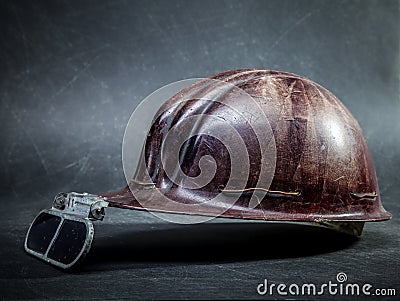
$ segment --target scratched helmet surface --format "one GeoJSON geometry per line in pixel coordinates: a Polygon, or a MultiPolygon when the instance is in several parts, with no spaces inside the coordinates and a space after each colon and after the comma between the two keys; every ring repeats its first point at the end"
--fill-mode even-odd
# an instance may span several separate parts
{"type": "Polygon", "coordinates": [[[205,81],[197,83],[175,95],[163,105],[154,119],[142,152],[142,159],[128,187],[116,193],[106,195],[111,206],[134,209],[144,209],[165,212],[253,219],[314,222],[333,221],[376,221],[389,219],[391,215],[382,208],[376,174],[371,155],[359,124],[339,99],[326,89],[310,80],[290,73],[262,70],[232,70],[209,77],[215,84],[205,81]],[[160,159],[166,138],[166,133],[183,131],[178,125],[200,112],[204,115],[217,117],[234,128],[244,143],[247,153],[240,161],[247,162],[250,167],[247,173],[239,171],[232,173],[232,155],[225,142],[206,133],[215,133],[220,130],[215,120],[205,119],[196,122],[196,126],[201,129],[174,152],[163,152],[164,159],[160,159]],[[188,188],[182,181],[174,179],[164,168],[169,156],[176,156],[179,152],[178,167],[188,178],[196,178],[201,172],[202,157],[212,158],[215,163],[215,174],[207,184],[188,188]],[[241,90],[252,97],[256,104],[237,101],[228,90],[219,90],[218,82],[224,82],[241,90]],[[260,141],[253,128],[264,129],[271,134],[270,141],[260,141]],[[243,119],[243,114],[261,111],[266,118],[243,119]],[[262,173],[263,166],[270,169],[266,173],[262,173]],[[236,182],[246,183],[236,188],[236,182]],[[259,184],[264,181],[265,186],[259,184]]]}

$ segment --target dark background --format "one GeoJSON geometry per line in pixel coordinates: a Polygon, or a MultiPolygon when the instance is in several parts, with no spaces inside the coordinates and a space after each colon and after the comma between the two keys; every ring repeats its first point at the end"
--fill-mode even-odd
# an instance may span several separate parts
{"type": "Polygon", "coordinates": [[[256,287],[265,278],[273,282],[294,283],[334,281],[338,272],[346,272],[350,282],[368,282],[379,288],[397,288],[397,298],[400,294],[399,259],[400,130],[399,63],[400,10],[398,1],[280,1],[1,1],[0,6],[0,97],[1,104],[0,157],[0,297],[7,299],[44,298],[73,299],[153,298],[159,299],[200,298],[257,298],[256,287]],[[390,222],[368,223],[360,240],[345,239],[331,233],[307,228],[262,224],[215,223],[192,226],[168,224],[146,213],[123,210],[108,210],[105,221],[98,227],[94,246],[81,270],[67,274],[24,254],[23,241],[27,227],[39,210],[48,206],[58,191],[85,191],[93,193],[117,189],[125,185],[121,157],[121,144],[125,126],[136,105],[148,94],[170,82],[193,77],[205,77],[221,71],[246,67],[283,70],[305,76],[325,86],[340,98],[360,122],[374,158],[384,207],[394,215],[390,222]]]}

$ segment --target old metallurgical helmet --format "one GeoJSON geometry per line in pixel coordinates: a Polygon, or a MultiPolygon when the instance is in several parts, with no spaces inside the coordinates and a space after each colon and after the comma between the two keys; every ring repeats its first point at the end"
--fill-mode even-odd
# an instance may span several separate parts
{"type": "Polygon", "coordinates": [[[290,73],[262,70],[234,70],[218,74],[206,79],[199,80],[170,97],[165,98],[147,127],[145,141],[136,161],[132,159],[135,133],[139,133],[137,118],[131,118],[126,131],[123,154],[125,173],[129,181],[128,185],[120,191],[96,195],[83,193],[61,193],[57,195],[51,208],[43,211],[36,217],[29,229],[25,243],[25,248],[27,252],[59,267],[68,268],[76,264],[89,249],[94,233],[92,221],[103,219],[106,207],[147,210],[155,214],[180,213],[169,219],[174,222],[185,222],[180,216],[193,215],[198,223],[217,217],[224,217],[253,220],[300,222],[328,228],[352,235],[360,235],[365,222],[388,220],[391,216],[381,205],[378,184],[372,159],[360,127],[355,119],[342,103],[326,89],[310,80],[290,73]]]}

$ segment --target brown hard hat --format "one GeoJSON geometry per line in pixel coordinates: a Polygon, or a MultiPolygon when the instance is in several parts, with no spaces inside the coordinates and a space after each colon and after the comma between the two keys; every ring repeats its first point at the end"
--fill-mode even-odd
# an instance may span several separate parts
{"type": "Polygon", "coordinates": [[[392,216],[382,208],[374,164],[360,126],[340,100],[327,90],[309,79],[285,72],[247,69],[227,71],[197,82],[179,92],[165,102],[155,115],[142,150],[138,165],[128,186],[119,191],[97,195],[71,193],[58,195],[51,209],[43,211],[34,221],[29,229],[25,245],[27,252],[64,268],[72,267],[88,250],[94,233],[90,220],[102,219],[106,206],[166,213],[178,213],[188,215],[274,221],[283,221],[309,223],[354,235],[360,235],[365,222],[387,220],[392,216]],[[48,251],[57,249],[57,238],[44,244],[42,234],[43,219],[55,229],[46,231],[59,236],[67,235],[68,230],[64,230],[64,222],[76,225],[80,222],[82,240],[75,253],[66,260],[63,252],[52,254],[48,251]]]}
{"type": "MultiPolygon", "coordinates": [[[[128,189],[109,195],[110,205],[123,208],[146,209],[177,213],[214,215],[219,204],[208,204],[191,208],[190,212],[181,209],[180,204],[201,204],[219,194],[223,194],[228,203],[233,194],[239,194],[237,201],[219,215],[224,217],[290,221],[322,222],[327,221],[376,221],[389,219],[391,215],[382,208],[376,174],[371,155],[359,124],[339,99],[326,89],[310,80],[290,73],[262,70],[234,70],[214,75],[211,79],[226,82],[243,90],[255,100],[269,122],[268,129],[272,130],[276,151],[276,163],[274,172],[267,188],[257,185],[260,175],[260,167],[267,161],[253,131],[254,125],[241,121],[241,114],[250,108],[236,106],[241,103],[230,102],[230,95],[212,94],[213,88],[218,89],[218,82],[211,83],[207,81],[192,85],[171,99],[162,107],[150,130],[143,153],[145,165],[138,169],[128,189]],[[219,140],[205,134],[195,136],[180,149],[181,167],[186,174],[194,176],[198,173],[200,159],[209,154],[217,163],[217,173],[208,184],[198,189],[185,188],[169,178],[159,158],[166,131],[179,131],[179,127],[173,126],[198,113],[225,118],[225,122],[230,122],[242,136],[248,151],[251,168],[244,187],[227,189],[226,184],[229,178],[241,177],[241,174],[230,174],[230,155],[219,140]],[[257,206],[248,206],[251,196],[258,191],[266,192],[257,206]],[[159,192],[170,200],[158,199],[159,192]],[[140,197],[140,203],[131,194],[140,197]],[[210,101],[210,95],[215,98],[210,101]]],[[[206,119],[200,126],[215,132],[218,128],[206,119]]]]}

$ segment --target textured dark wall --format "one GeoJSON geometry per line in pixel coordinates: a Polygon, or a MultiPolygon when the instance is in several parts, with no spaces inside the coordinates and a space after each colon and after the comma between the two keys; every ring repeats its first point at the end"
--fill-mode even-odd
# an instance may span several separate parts
{"type": "MultiPolygon", "coordinates": [[[[63,295],[69,298],[104,296],[104,288],[98,292],[87,289],[98,279],[109,277],[107,281],[135,277],[136,291],[129,292],[119,289],[108,296],[117,298],[126,296],[161,298],[198,297],[257,297],[254,286],[267,275],[287,281],[306,270],[311,279],[324,277],[324,266],[331,266],[330,276],[348,267],[353,278],[375,281],[382,287],[397,286],[399,292],[399,225],[400,113],[399,57],[400,13],[398,1],[278,1],[1,1],[0,6],[0,118],[2,125],[0,132],[0,205],[2,238],[0,290],[4,297],[56,297],[59,285],[56,279],[75,281],[76,288],[63,295]],[[182,263],[170,266],[126,262],[107,272],[67,276],[26,256],[21,247],[26,227],[39,209],[49,205],[54,194],[60,191],[86,191],[96,193],[124,186],[121,158],[121,144],[125,126],[133,109],[149,93],[170,82],[191,77],[205,77],[224,70],[249,67],[282,70],[305,76],[325,86],[341,99],[358,120],[365,134],[375,161],[384,207],[395,215],[392,221],[368,226],[361,242],[340,253],[275,261],[260,257],[250,266],[242,262],[214,265],[212,255],[200,265],[182,263]],[[284,266],[295,268],[290,274],[284,266]],[[7,278],[16,278],[11,286],[7,278]],[[40,281],[45,274],[49,281],[40,281]],[[235,290],[239,282],[244,287],[235,290]]],[[[138,213],[137,219],[146,224],[161,222],[138,213]]],[[[111,218],[105,223],[116,224],[124,219],[111,218]]],[[[207,237],[207,227],[202,234],[207,237]]]]}

